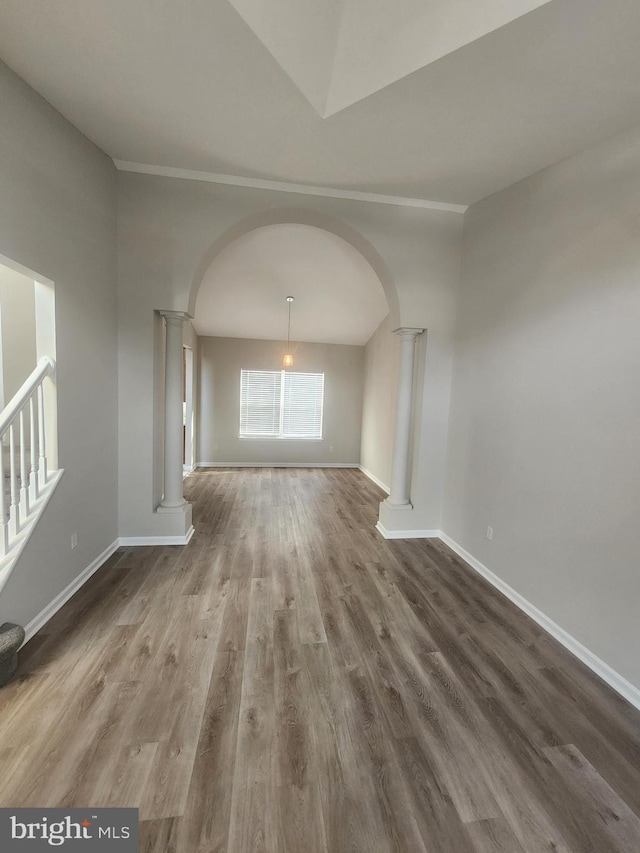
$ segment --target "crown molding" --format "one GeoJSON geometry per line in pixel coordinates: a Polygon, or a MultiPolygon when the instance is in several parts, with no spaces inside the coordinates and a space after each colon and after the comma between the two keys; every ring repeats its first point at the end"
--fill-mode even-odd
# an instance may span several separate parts
{"type": "Polygon", "coordinates": [[[228,185],[242,187],[333,198],[372,203],[428,209],[452,213],[464,214],[469,206],[414,198],[398,197],[380,194],[339,189],[237,176],[165,166],[157,166],[113,159],[114,163],[118,171],[228,185]]]}

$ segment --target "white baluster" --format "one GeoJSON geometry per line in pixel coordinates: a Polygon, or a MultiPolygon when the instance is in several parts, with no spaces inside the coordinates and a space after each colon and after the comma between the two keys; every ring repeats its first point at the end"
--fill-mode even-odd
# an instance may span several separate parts
{"type": "Polygon", "coordinates": [[[4,450],[4,446],[0,439],[0,458],[2,470],[2,482],[0,492],[0,554],[3,556],[7,554],[9,547],[9,513],[7,505],[7,501],[5,475],[5,466],[4,461],[5,457],[4,450]]]}
{"type": "Polygon", "coordinates": [[[14,423],[12,423],[9,428],[10,462],[10,493],[11,497],[10,518],[10,537],[16,537],[20,529],[20,519],[19,496],[17,485],[18,476],[17,472],[14,423]]]}
{"type": "Polygon", "coordinates": [[[20,455],[20,505],[24,521],[28,516],[30,511],[29,490],[29,470],[27,466],[26,433],[25,412],[24,408],[20,410],[19,419],[20,455]]]}
{"type": "Polygon", "coordinates": [[[42,384],[39,385],[38,392],[38,403],[39,449],[39,488],[47,483],[47,463],[45,441],[44,403],[44,393],[42,384]]]}
{"type": "Polygon", "coordinates": [[[0,414],[0,461],[2,465],[2,484],[0,488],[0,558],[11,554],[11,549],[24,533],[35,504],[48,480],[48,464],[45,445],[44,392],[42,381],[56,368],[51,358],[43,358],[15,395],[0,414]],[[5,449],[8,442],[8,468],[4,467],[6,463],[5,449]],[[8,472],[9,484],[7,489],[6,476],[8,472]],[[27,443],[30,439],[29,450],[27,443]]]}
{"type": "Polygon", "coordinates": [[[39,497],[38,475],[38,453],[36,437],[36,429],[35,393],[29,400],[30,432],[30,476],[29,480],[30,490],[30,499],[33,504],[39,497]]]}

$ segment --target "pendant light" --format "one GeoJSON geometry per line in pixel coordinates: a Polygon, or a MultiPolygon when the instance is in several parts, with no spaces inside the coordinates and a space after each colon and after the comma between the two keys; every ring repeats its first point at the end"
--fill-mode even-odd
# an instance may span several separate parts
{"type": "Polygon", "coordinates": [[[283,357],[283,367],[293,367],[293,357],[290,351],[290,337],[291,315],[291,305],[295,298],[291,296],[287,296],[286,301],[288,304],[288,320],[287,343],[287,350],[283,357]]]}

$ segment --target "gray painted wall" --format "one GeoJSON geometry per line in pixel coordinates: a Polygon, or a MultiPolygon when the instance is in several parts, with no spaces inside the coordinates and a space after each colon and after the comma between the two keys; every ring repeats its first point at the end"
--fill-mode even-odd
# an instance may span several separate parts
{"type": "Polygon", "coordinates": [[[3,110],[0,125],[0,253],[55,282],[57,340],[59,440],[59,463],[66,471],[16,569],[0,597],[0,619],[27,623],[117,538],[116,185],[113,163],[8,68],[0,63],[0,101],[3,110]],[[70,536],[78,534],[78,548],[70,550],[70,536]]]}
{"type": "Polygon", "coordinates": [[[36,346],[35,297],[34,281],[4,266],[0,265],[0,337],[2,349],[2,387],[0,391],[0,404],[4,405],[9,402],[35,367],[37,362],[36,346]]]}
{"type": "Polygon", "coordinates": [[[199,464],[226,463],[308,463],[321,464],[342,463],[358,465],[360,458],[364,357],[364,347],[313,343],[293,344],[294,371],[324,373],[323,440],[239,439],[239,398],[241,369],[279,370],[287,342],[251,340],[202,336],[198,339],[200,404],[199,409],[199,442],[197,460],[199,464]]]}
{"type": "Polygon", "coordinates": [[[640,300],[640,129],[582,153],[474,205],[465,217],[463,280],[459,307],[448,455],[446,502],[443,527],[445,532],[604,661],[640,687],[639,607],[640,595],[640,444],[639,440],[640,300]],[[485,537],[488,524],[494,529],[492,542],[485,537]]]}

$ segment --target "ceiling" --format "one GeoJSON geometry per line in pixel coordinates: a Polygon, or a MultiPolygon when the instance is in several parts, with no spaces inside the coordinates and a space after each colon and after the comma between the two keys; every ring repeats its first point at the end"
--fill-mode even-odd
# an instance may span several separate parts
{"type": "Polygon", "coordinates": [[[197,297],[194,324],[199,335],[277,340],[286,340],[288,307],[285,296],[294,295],[291,318],[291,341],[364,345],[387,314],[388,307],[381,283],[368,262],[349,244],[336,235],[315,227],[295,224],[280,224],[258,228],[238,238],[217,256],[204,278],[197,297]]]}
{"type": "Polygon", "coordinates": [[[262,179],[467,204],[616,133],[640,123],[640,3],[636,0],[369,0],[159,0],[2,0],[0,7],[0,57],[113,159],[262,179]]]}
{"type": "Polygon", "coordinates": [[[321,4],[313,0],[228,0],[322,117],[327,117],[410,74],[462,46],[545,4],[550,0],[511,0],[506,4],[501,0],[433,0],[396,0],[392,3],[376,0],[326,0],[321,4]]]}

